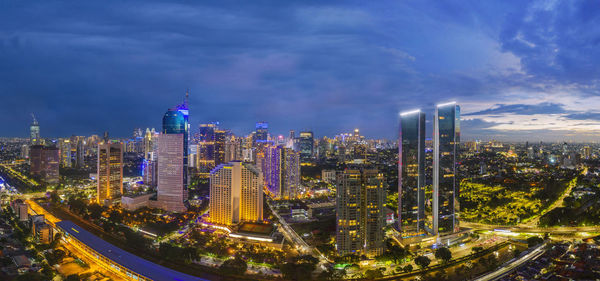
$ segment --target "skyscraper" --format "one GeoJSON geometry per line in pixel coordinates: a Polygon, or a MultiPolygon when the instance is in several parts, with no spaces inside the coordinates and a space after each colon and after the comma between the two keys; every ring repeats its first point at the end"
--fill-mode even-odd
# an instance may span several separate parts
{"type": "Polygon", "coordinates": [[[187,199],[188,171],[188,144],[189,138],[188,105],[187,101],[188,93],[186,93],[186,98],[183,104],[177,106],[169,109],[163,116],[163,124],[162,133],[158,138],[158,163],[157,170],[158,178],[157,205],[168,211],[175,212],[181,212],[187,209],[184,203],[187,199]]]}
{"type": "Polygon", "coordinates": [[[40,128],[37,120],[34,114],[32,112],[32,122],[30,126],[30,144],[33,145],[43,144],[42,140],[40,138],[40,128]]]}
{"type": "Polygon", "coordinates": [[[311,159],[313,155],[314,140],[312,131],[303,131],[305,132],[300,132],[300,136],[298,146],[300,154],[301,161],[304,162],[309,162],[311,159]]]}
{"type": "Polygon", "coordinates": [[[60,158],[60,165],[64,167],[71,167],[72,163],[71,152],[71,144],[70,139],[64,139],[60,138],[58,143],[60,158]]]}
{"type": "Polygon", "coordinates": [[[258,122],[256,123],[255,138],[255,142],[263,142],[268,140],[268,123],[266,122],[258,122]]]}
{"type": "Polygon", "coordinates": [[[235,161],[226,164],[222,164],[215,168],[210,174],[210,192],[209,219],[212,223],[227,225],[234,225],[241,222],[253,222],[262,221],[263,217],[263,180],[261,172],[252,164],[235,161]]]}
{"type": "Polygon", "coordinates": [[[59,182],[59,149],[55,147],[46,147],[42,145],[34,145],[30,147],[30,173],[33,175],[38,176],[44,181],[50,184],[55,184],[59,182]]]}
{"type": "Polygon", "coordinates": [[[264,161],[262,163],[262,170],[269,193],[274,199],[295,199],[298,195],[300,184],[300,165],[299,154],[291,149],[280,146],[270,146],[266,148],[264,161]]]}
{"type": "Polygon", "coordinates": [[[399,184],[398,189],[399,201],[399,228],[403,237],[410,237],[423,234],[425,223],[425,194],[424,190],[425,178],[425,113],[418,110],[400,114],[399,158],[399,184]]]}
{"type": "Polygon", "coordinates": [[[225,163],[226,153],[226,131],[218,129],[216,123],[209,124],[201,124],[198,136],[198,144],[196,165],[201,176],[208,177],[211,170],[220,164],[225,163]]]}
{"type": "Polygon", "coordinates": [[[384,251],[384,239],[385,217],[383,214],[383,210],[385,199],[385,181],[382,173],[379,173],[377,169],[367,169],[362,167],[354,169],[347,169],[339,174],[337,182],[337,190],[336,207],[337,211],[336,226],[336,248],[339,255],[354,254],[364,254],[370,256],[381,255],[384,251]]]}
{"type": "Polygon", "coordinates": [[[157,168],[158,172],[157,206],[162,209],[172,212],[182,212],[186,210],[184,203],[187,199],[187,191],[184,187],[184,171],[185,167],[184,162],[184,134],[168,134],[162,133],[158,138],[158,164],[157,168]]]}
{"type": "Polygon", "coordinates": [[[103,141],[98,144],[97,165],[97,204],[104,204],[108,200],[113,200],[119,198],[123,192],[123,145],[121,142],[111,141],[103,141]]]}
{"type": "Polygon", "coordinates": [[[434,138],[433,173],[433,234],[442,234],[456,232],[459,230],[458,214],[459,210],[458,198],[459,184],[456,178],[457,174],[457,167],[458,145],[460,141],[460,107],[453,102],[444,104],[437,105],[434,118],[434,138]]]}

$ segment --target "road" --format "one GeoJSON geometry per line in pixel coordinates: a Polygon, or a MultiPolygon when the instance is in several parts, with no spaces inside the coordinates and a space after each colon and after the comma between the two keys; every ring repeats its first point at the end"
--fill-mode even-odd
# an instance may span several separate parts
{"type": "Polygon", "coordinates": [[[511,232],[520,233],[540,233],[563,234],[576,234],[582,232],[600,232],[600,226],[577,226],[547,227],[535,227],[517,226],[495,225],[490,225],[477,223],[461,222],[461,227],[470,228],[480,230],[490,230],[492,231],[496,229],[510,230],[511,232]]]}
{"type": "Polygon", "coordinates": [[[319,259],[320,263],[324,264],[330,262],[323,254],[319,252],[314,248],[307,244],[293,229],[276,211],[272,206],[270,201],[267,199],[267,204],[272,212],[279,222],[279,228],[286,239],[294,244],[300,251],[313,256],[319,259]]]}
{"type": "Polygon", "coordinates": [[[479,278],[475,279],[475,281],[490,281],[497,280],[512,272],[523,265],[528,261],[533,260],[542,255],[545,251],[544,249],[547,244],[543,243],[533,250],[520,258],[507,265],[503,265],[497,270],[479,278]]]}

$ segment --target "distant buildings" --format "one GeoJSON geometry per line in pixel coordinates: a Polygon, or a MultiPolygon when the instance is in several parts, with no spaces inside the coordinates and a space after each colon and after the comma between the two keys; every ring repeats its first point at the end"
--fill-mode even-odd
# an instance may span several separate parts
{"type": "Polygon", "coordinates": [[[270,146],[266,148],[264,159],[262,162],[262,169],[266,184],[270,194],[274,199],[294,199],[299,195],[300,181],[300,159],[299,154],[291,149],[280,146],[270,146]]]}
{"type": "Polygon", "coordinates": [[[333,184],[336,182],[336,171],[334,170],[328,170],[324,169],[321,173],[322,175],[322,179],[323,181],[328,183],[333,184]]]}
{"type": "Polygon", "coordinates": [[[222,164],[215,168],[210,174],[210,192],[209,219],[212,223],[226,225],[234,225],[243,222],[253,222],[262,221],[263,217],[263,180],[261,172],[252,164],[235,161],[226,164],[222,164]]]}
{"type": "Polygon", "coordinates": [[[336,232],[336,248],[339,255],[355,254],[373,256],[383,254],[384,250],[384,230],[385,226],[384,205],[386,196],[385,193],[385,181],[382,173],[379,173],[377,169],[358,168],[356,169],[346,169],[338,175],[336,208],[337,214],[336,223],[337,227],[336,232]]]}
{"type": "Polygon", "coordinates": [[[433,185],[433,234],[440,234],[451,233],[459,231],[459,225],[458,218],[459,206],[458,199],[459,184],[456,179],[457,173],[456,169],[458,152],[458,145],[460,141],[460,107],[454,103],[437,105],[434,118],[433,185]]]}
{"type": "Polygon", "coordinates": [[[30,173],[35,176],[37,176],[47,183],[51,184],[55,184],[59,182],[59,149],[55,147],[48,147],[41,145],[34,145],[30,147],[30,173]]]}
{"type": "Polygon", "coordinates": [[[313,159],[312,158],[314,150],[314,141],[313,132],[311,131],[303,131],[305,132],[300,132],[300,136],[298,142],[298,149],[300,153],[300,158],[303,163],[308,162],[313,159]]]}
{"type": "Polygon", "coordinates": [[[123,144],[120,142],[106,140],[98,144],[97,167],[97,195],[96,199],[98,204],[105,204],[120,197],[123,192],[123,144]]]}
{"type": "Polygon", "coordinates": [[[20,221],[26,221],[29,219],[28,212],[28,205],[25,203],[20,199],[16,199],[10,203],[10,206],[13,211],[19,220],[20,221]]]}
{"type": "Polygon", "coordinates": [[[418,110],[400,114],[399,164],[399,179],[398,193],[399,197],[398,204],[399,222],[399,227],[402,237],[413,237],[419,235],[424,234],[425,220],[425,194],[424,190],[425,180],[425,113],[418,110]]]}

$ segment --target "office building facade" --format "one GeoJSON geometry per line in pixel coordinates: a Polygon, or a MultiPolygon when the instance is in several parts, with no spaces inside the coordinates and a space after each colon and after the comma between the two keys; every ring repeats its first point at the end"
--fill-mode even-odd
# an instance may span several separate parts
{"type": "Polygon", "coordinates": [[[97,165],[97,195],[96,200],[98,204],[104,204],[120,198],[123,193],[123,145],[121,142],[113,141],[103,141],[98,144],[97,165]]]}
{"type": "Polygon", "coordinates": [[[434,119],[433,184],[433,234],[445,234],[459,231],[459,223],[458,219],[459,213],[459,182],[456,178],[457,174],[458,152],[458,147],[460,140],[460,107],[454,103],[440,104],[436,108],[434,119]]]}
{"type": "Polygon", "coordinates": [[[425,228],[425,194],[424,190],[425,180],[425,113],[420,111],[413,111],[400,114],[399,147],[399,183],[398,190],[399,202],[398,200],[399,227],[402,237],[412,237],[424,234],[425,228]]]}
{"type": "Polygon", "coordinates": [[[229,163],[220,165],[211,171],[210,176],[210,188],[209,219],[212,223],[224,225],[234,225],[243,222],[258,222],[263,220],[263,179],[262,174],[254,165],[238,161],[234,161],[229,163]]]}
{"type": "Polygon", "coordinates": [[[283,146],[270,146],[265,149],[264,161],[262,161],[262,169],[269,194],[273,199],[292,199],[297,198],[300,186],[300,160],[299,153],[283,146]]]}
{"type": "Polygon", "coordinates": [[[385,216],[383,215],[385,198],[385,183],[383,175],[377,169],[358,168],[347,169],[338,174],[337,187],[336,210],[336,249],[339,255],[355,254],[362,255],[374,256],[382,254],[385,250],[384,241],[385,216]]]}

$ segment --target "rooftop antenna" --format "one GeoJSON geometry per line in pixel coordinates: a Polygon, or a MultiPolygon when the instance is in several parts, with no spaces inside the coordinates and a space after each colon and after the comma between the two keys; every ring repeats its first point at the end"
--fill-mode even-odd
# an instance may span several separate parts
{"type": "Polygon", "coordinates": [[[33,112],[32,111],[31,115],[33,119],[33,125],[37,125],[38,123],[38,122],[33,112]]]}

